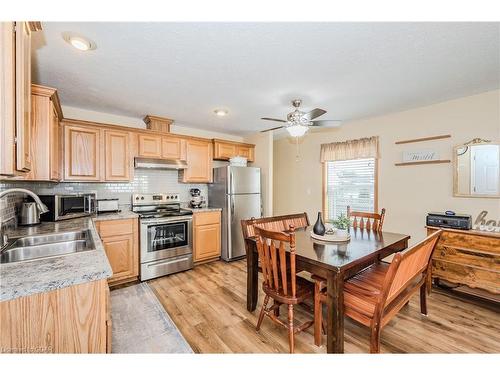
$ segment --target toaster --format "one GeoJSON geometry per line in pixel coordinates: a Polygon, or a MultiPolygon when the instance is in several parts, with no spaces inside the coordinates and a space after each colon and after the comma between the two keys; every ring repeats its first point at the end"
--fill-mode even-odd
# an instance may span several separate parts
{"type": "Polygon", "coordinates": [[[114,212],[118,212],[119,210],[118,201],[120,201],[116,198],[112,198],[110,199],[97,199],[96,202],[96,209],[97,213],[114,212]]]}

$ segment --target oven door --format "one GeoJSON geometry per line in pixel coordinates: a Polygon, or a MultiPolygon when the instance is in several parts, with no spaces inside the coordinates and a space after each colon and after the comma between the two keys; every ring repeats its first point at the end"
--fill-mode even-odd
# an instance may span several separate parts
{"type": "Polygon", "coordinates": [[[141,263],[170,258],[192,253],[192,217],[186,217],[182,218],[143,219],[141,219],[141,263]]]}

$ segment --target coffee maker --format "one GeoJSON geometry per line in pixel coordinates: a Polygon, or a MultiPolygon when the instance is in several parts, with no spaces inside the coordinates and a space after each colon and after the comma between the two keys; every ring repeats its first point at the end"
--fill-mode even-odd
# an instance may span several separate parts
{"type": "Polygon", "coordinates": [[[193,208],[201,208],[201,207],[204,202],[204,200],[202,196],[201,195],[201,190],[197,188],[193,188],[189,191],[191,195],[190,206],[193,208]]]}

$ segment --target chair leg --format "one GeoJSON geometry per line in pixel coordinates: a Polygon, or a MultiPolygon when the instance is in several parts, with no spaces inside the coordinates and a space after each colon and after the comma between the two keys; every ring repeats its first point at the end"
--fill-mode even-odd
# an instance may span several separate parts
{"type": "Polygon", "coordinates": [[[427,295],[427,286],[428,285],[424,284],[420,287],[420,306],[421,312],[423,315],[427,315],[427,305],[426,301],[427,295]]]}
{"type": "Polygon", "coordinates": [[[264,315],[265,309],[267,305],[269,300],[269,296],[267,295],[266,295],[261,309],[257,324],[256,329],[256,331],[259,331],[264,315]]]}
{"type": "MultiPolygon", "coordinates": [[[[279,306],[275,308],[274,311],[274,315],[277,317],[281,316],[280,315],[280,305],[277,305],[279,306]]],[[[273,302],[276,303],[276,301],[273,302]]]]}
{"type": "Polygon", "coordinates": [[[371,328],[370,345],[370,353],[380,353],[380,324],[378,323],[374,323],[376,324],[372,324],[371,328]]]}
{"type": "Polygon", "coordinates": [[[294,325],[293,321],[294,315],[293,305],[289,303],[288,308],[288,325],[289,341],[290,353],[293,354],[294,352],[294,325]]]}
{"type": "Polygon", "coordinates": [[[320,299],[320,286],[318,282],[315,283],[314,306],[314,341],[316,346],[321,346],[322,336],[322,305],[320,299]]]}

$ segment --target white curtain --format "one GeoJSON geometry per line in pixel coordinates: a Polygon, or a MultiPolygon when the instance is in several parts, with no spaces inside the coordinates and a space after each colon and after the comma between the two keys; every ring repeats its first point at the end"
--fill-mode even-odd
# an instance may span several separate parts
{"type": "Polygon", "coordinates": [[[369,138],[364,138],[342,142],[335,142],[321,145],[321,154],[320,152],[321,162],[358,159],[363,158],[378,158],[378,137],[374,136],[369,138]]]}

